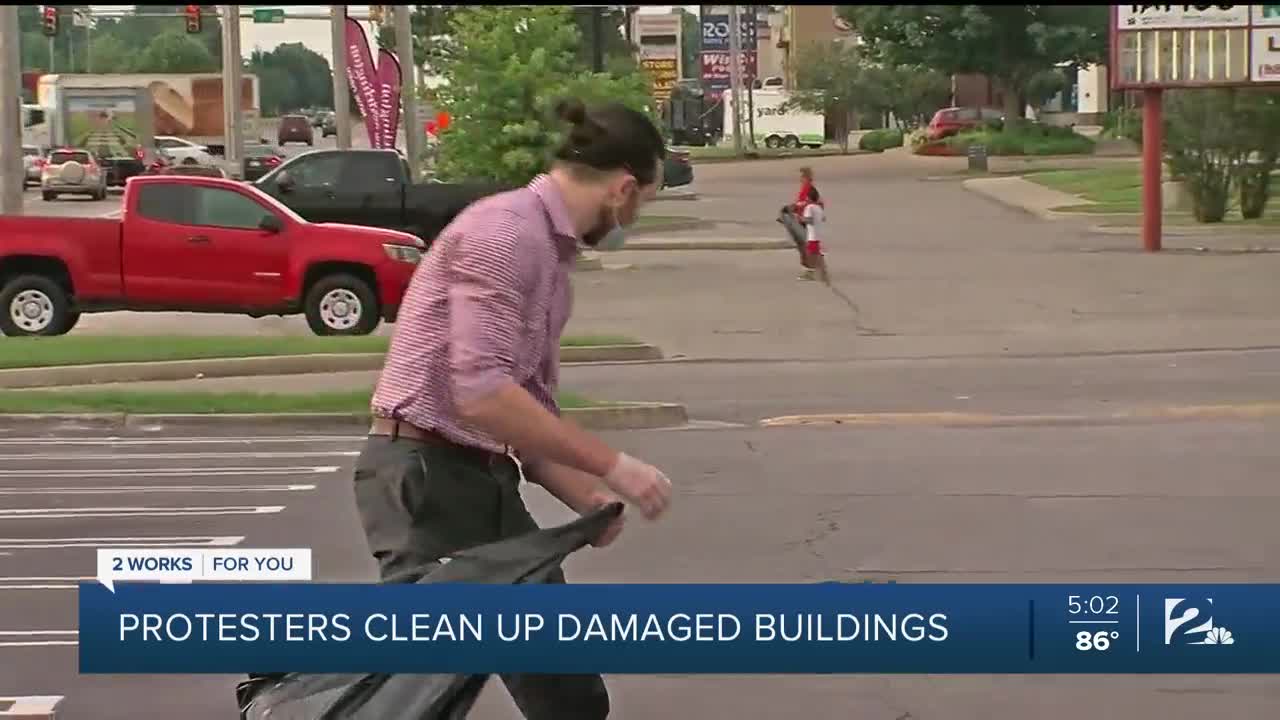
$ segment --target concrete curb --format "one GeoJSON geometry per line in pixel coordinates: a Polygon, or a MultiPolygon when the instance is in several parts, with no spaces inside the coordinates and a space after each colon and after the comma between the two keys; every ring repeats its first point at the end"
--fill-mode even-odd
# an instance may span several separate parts
{"type": "Polygon", "coordinates": [[[600,271],[604,269],[603,262],[598,256],[594,254],[588,255],[580,255],[576,257],[573,271],[578,272],[600,271]]]}
{"type": "Polygon", "coordinates": [[[629,251],[682,250],[705,250],[728,251],[765,250],[794,249],[793,243],[785,240],[720,240],[666,241],[659,240],[630,243],[624,248],[629,251]]]}
{"type": "MultiPolygon", "coordinates": [[[[349,427],[357,430],[369,428],[370,418],[369,413],[169,414],[87,413],[80,414],[49,413],[45,414],[0,414],[0,430],[19,430],[31,424],[53,424],[62,429],[74,428],[107,431],[130,430],[149,430],[158,428],[191,430],[269,425],[283,425],[294,428],[324,428],[349,427]]],[[[563,414],[582,427],[592,430],[622,430],[673,427],[688,424],[686,407],[679,404],[634,402],[564,410],[563,414]]]]}
{"type": "MultiPolygon", "coordinates": [[[[1057,220],[1061,214],[1050,209],[1033,204],[1022,202],[1002,191],[1005,187],[999,181],[1022,180],[1021,176],[1014,175],[994,178],[972,178],[964,180],[961,184],[964,189],[992,200],[1012,209],[1019,210],[1044,220],[1057,220]]],[[[1089,204],[1082,199],[1074,204],[1089,204]]]]}
{"type": "MultiPolygon", "coordinates": [[[[0,370],[0,390],[114,383],[186,380],[202,374],[205,378],[304,374],[380,370],[383,366],[385,356],[380,353],[350,353],[201,359],[193,360],[21,368],[0,370]]],[[[662,359],[663,355],[659,347],[647,344],[639,344],[562,347],[561,362],[593,362],[649,360],[662,359]]]]}
{"type": "MultiPolygon", "coordinates": [[[[1266,237],[1275,237],[1280,234],[1280,226],[1255,226],[1235,227],[1218,224],[1203,226],[1181,226],[1164,223],[1162,227],[1162,234],[1166,236],[1197,237],[1220,237],[1224,235],[1256,235],[1266,237]]],[[[1112,225],[1098,224],[1090,227],[1090,232],[1097,234],[1123,236],[1138,236],[1141,232],[1141,225],[1112,225]]],[[[1056,213],[1061,216],[1080,217],[1081,213],[1056,213]]]]}
{"type": "Polygon", "coordinates": [[[903,426],[960,428],[969,427],[1095,426],[1217,420],[1255,420],[1280,416],[1280,403],[1253,403],[1232,405],[1171,406],[1121,411],[1102,414],[998,414],[955,412],[898,412],[798,415],[769,418],[760,421],[760,427],[792,427],[820,425],[874,427],[899,427],[903,426]]]}
{"type": "Polygon", "coordinates": [[[715,222],[705,220],[691,219],[692,220],[664,223],[657,223],[645,225],[637,225],[627,230],[629,236],[637,236],[699,230],[714,229],[715,222]]]}

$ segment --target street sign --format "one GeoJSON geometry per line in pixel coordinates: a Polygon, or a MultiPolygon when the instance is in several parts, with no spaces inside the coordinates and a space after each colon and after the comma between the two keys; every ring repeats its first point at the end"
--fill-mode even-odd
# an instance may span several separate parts
{"type": "Polygon", "coordinates": [[[92,23],[90,9],[86,7],[78,7],[72,9],[72,17],[73,25],[77,27],[90,27],[92,23]]]}
{"type": "Polygon", "coordinates": [[[285,11],[281,8],[253,8],[253,20],[255,24],[276,24],[285,22],[285,11]]]}

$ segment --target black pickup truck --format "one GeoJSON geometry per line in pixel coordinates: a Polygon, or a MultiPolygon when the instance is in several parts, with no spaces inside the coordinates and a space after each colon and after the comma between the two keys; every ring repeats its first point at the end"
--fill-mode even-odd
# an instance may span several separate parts
{"type": "Polygon", "coordinates": [[[492,184],[409,183],[407,162],[394,150],[357,149],[353,150],[318,150],[295,156],[255,182],[256,187],[275,198],[310,222],[347,224],[386,228],[411,233],[430,243],[466,205],[507,188],[492,184]]]}

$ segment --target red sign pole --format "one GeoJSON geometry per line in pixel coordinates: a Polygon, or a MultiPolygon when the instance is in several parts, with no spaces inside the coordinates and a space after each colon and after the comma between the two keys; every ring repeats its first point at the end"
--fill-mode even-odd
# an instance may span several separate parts
{"type": "Polygon", "coordinates": [[[1149,252],[1159,252],[1162,246],[1162,184],[1163,152],[1162,90],[1158,88],[1146,88],[1143,97],[1143,130],[1142,143],[1143,203],[1142,234],[1144,249],[1149,252]]]}

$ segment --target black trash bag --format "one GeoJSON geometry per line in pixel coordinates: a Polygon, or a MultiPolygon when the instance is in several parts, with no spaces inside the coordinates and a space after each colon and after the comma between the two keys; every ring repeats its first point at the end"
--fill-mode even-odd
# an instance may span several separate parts
{"type": "MultiPolygon", "coordinates": [[[[254,674],[237,686],[236,694],[242,720],[383,720],[388,717],[408,720],[463,720],[478,698],[488,675],[353,673],[349,674],[272,673],[254,674]]],[[[573,522],[457,552],[445,562],[434,561],[386,580],[391,583],[458,583],[517,584],[546,582],[569,554],[594,541],[623,510],[621,503],[611,503],[573,522]]]]}
{"type": "Polygon", "coordinates": [[[783,205],[776,220],[786,229],[789,238],[795,246],[799,254],[802,266],[806,268],[811,267],[806,250],[807,233],[806,229],[794,211],[793,206],[789,205],[783,205]]]}

